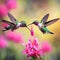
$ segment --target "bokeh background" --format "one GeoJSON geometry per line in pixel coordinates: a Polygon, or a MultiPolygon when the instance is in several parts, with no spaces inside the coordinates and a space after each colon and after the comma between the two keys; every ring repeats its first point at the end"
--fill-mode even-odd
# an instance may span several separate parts
{"type": "MultiPolygon", "coordinates": [[[[49,13],[50,14],[48,20],[48,21],[55,18],[60,18],[60,0],[17,0],[17,8],[10,11],[10,12],[18,21],[22,21],[22,20],[26,21],[27,24],[29,24],[35,20],[41,21],[41,20],[45,14],[49,13]]],[[[38,27],[34,26],[36,25],[32,25],[34,29],[35,35],[39,40],[39,42],[47,40],[52,44],[53,48],[53,50],[51,54],[49,54],[49,59],[48,60],[60,60],[59,58],[60,56],[60,21],[57,21],[57,22],[48,27],[47,28],[54,33],[53,35],[49,34],[42,34],[41,31],[39,31],[38,27]]],[[[26,57],[22,52],[22,51],[24,48],[21,44],[17,44],[12,42],[9,43],[10,48],[14,49],[12,50],[15,51],[15,56],[16,60],[26,60],[27,58],[26,57]]],[[[27,42],[29,37],[30,37],[30,33],[29,30],[28,30],[25,28],[20,28],[15,31],[22,34],[23,34],[24,38],[24,42],[27,42]]],[[[7,20],[8,20],[10,19],[6,16],[6,17],[3,18],[7,20]]],[[[3,57],[2,60],[5,60],[3,58],[5,57],[3,57]]],[[[47,60],[48,57],[48,55],[46,59],[47,60]]],[[[4,54],[5,53],[1,54],[4,55],[4,54]]],[[[30,25],[29,28],[31,27],[30,25]]]]}

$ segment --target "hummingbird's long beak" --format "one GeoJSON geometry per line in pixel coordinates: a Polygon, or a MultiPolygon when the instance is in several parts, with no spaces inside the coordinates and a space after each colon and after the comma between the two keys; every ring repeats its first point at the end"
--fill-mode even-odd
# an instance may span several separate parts
{"type": "Polygon", "coordinates": [[[30,24],[26,25],[28,26],[34,24],[32,23],[30,24]]]}
{"type": "Polygon", "coordinates": [[[27,26],[25,27],[30,31],[31,31],[27,26]]]}

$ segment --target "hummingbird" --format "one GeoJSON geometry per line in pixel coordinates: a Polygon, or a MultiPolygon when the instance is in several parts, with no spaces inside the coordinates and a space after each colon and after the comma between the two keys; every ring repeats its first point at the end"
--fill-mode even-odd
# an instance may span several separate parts
{"type": "Polygon", "coordinates": [[[8,24],[7,28],[6,26],[5,29],[2,31],[6,31],[11,29],[11,31],[13,31],[21,27],[25,27],[30,30],[27,26],[26,22],[24,21],[18,22],[18,20],[13,17],[15,16],[12,16],[9,12],[8,14],[9,19],[10,17],[11,22],[4,20],[2,20],[2,22],[8,24]]]}
{"type": "Polygon", "coordinates": [[[58,21],[60,18],[56,18],[49,21],[47,21],[48,18],[49,16],[49,13],[44,16],[42,19],[40,23],[38,20],[36,20],[30,24],[28,26],[32,24],[36,25],[42,33],[45,34],[45,33],[54,34],[53,32],[51,32],[50,30],[48,30],[48,28],[47,28],[48,26],[56,22],[56,21],[58,21]],[[47,21],[47,22],[46,21],[47,21]]]}

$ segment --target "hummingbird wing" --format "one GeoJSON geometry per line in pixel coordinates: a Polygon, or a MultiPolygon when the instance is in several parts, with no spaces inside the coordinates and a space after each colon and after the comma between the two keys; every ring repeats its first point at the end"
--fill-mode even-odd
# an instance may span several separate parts
{"type": "Polygon", "coordinates": [[[57,19],[54,19],[44,23],[45,26],[48,26],[58,21],[60,18],[55,18],[57,19]]]}
{"type": "Polygon", "coordinates": [[[41,22],[45,23],[47,20],[49,16],[49,13],[47,14],[42,18],[41,22]]]}
{"type": "Polygon", "coordinates": [[[15,24],[5,20],[2,20],[2,22],[7,24],[10,25],[15,25],[15,24]]]}
{"type": "Polygon", "coordinates": [[[3,25],[1,26],[4,27],[3,31],[6,31],[8,30],[11,29],[11,31],[13,31],[16,25],[15,24],[5,20],[2,20],[3,25]],[[10,26],[13,26],[10,28],[10,27],[8,27],[10,25],[10,26]],[[7,24],[7,25],[6,24],[7,24]],[[6,25],[6,26],[5,25],[6,25]]]}
{"type": "Polygon", "coordinates": [[[14,17],[14,16],[11,15],[13,14],[8,13],[8,16],[13,23],[16,24],[16,20],[17,21],[14,17]]]}

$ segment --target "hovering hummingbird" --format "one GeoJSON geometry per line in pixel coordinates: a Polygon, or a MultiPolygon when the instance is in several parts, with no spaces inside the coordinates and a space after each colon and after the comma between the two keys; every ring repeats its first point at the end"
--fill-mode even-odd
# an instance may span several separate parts
{"type": "Polygon", "coordinates": [[[39,30],[44,34],[46,33],[49,33],[49,34],[54,34],[54,33],[50,31],[46,27],[56,22],[56,21],[58,21],[60,18],[52,19],[53,20],[47,21],[48,18],[49,16],[49,13],[44,16],[42,19],[41,22],[38,22],[37,20],[33,22],[30,24],[28,26],[32,24],[34,24],[34,25],[38,26],[39,30]],[[47,21],[47,22],[46,21],[47,21]]]}
{"type": "Polygon", "coordinates": [[[19,22],[9,13],[8,12],[8,16],[12,22],[6,21],[7,20],[2,20],[2,22],[8,24],[7,28],[6,26],[5,29],[2,31],[10,30],[11,29],[13,31],[19,28],[20,27],[25,27],[30,30],[27,26],[26,22],[24,21],[19,22]]]}

